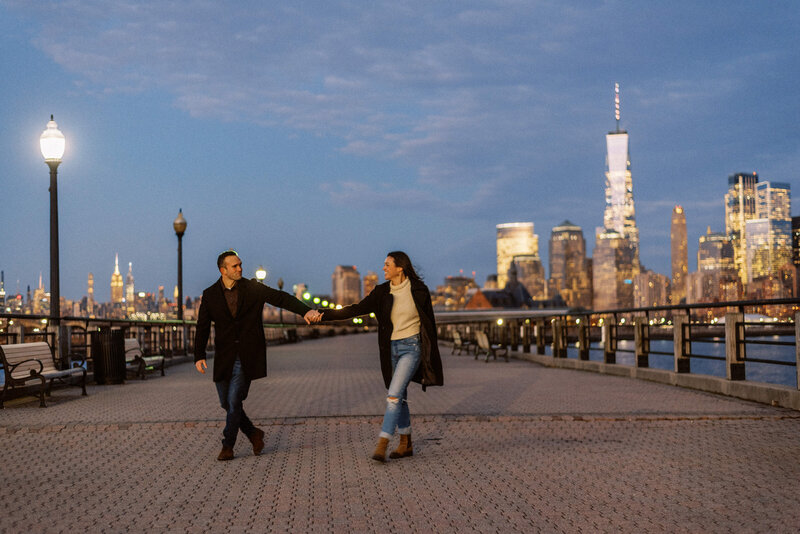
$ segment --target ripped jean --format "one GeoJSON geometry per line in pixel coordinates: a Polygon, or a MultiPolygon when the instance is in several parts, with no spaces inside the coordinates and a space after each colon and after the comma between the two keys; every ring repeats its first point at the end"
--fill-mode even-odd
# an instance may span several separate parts
{"type": "Polygon", "coordinates": [[[391,341],[391,354],[393,373],[387,396],[386,409],[379,437],[391,438],[396,428],[400,434],[410,434],[411,430],[410,415],[407,402],[407,386],[418,369],[420,362],[420,335],[418,334],[407,338],[391,341]]]}

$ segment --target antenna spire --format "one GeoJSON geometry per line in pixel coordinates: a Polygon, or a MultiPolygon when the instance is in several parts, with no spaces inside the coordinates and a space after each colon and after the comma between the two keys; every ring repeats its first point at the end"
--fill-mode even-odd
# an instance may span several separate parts
{"type": "Polygon", "coordinates": [[[616,131],[619,132],[620,130],[620,99],[619,83],[615,83],[615,111],[616,127],[616,131]]]}

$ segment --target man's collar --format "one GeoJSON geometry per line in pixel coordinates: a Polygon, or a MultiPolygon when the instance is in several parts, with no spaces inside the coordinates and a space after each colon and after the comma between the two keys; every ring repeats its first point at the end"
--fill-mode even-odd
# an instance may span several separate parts
{"type": "Polygon", "coordinates": [[[220,283],[224,291],[225,290],[231,290],[237,287],[238,283],[238,281],[233,281],[233,283],[231,287],[226,287],[226,286],[222,277],[220,277],[220,283]]]}

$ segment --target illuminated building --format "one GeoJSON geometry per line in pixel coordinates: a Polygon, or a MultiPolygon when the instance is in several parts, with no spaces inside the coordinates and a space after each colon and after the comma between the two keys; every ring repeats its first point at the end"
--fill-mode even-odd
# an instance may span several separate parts
{"type": "Polygon", "coordinates": [[[363,296],[369,295],[369,293],[378,285],[379,279],[377,273],[371,271],[367,271],[367,274],[363,278],[363,296]]]}
{"type": "Polygon", "coordinates": [[[332,297],[334,302],[344,306],[356,303],[361,300],[361,277],[355,266],[349,266],[337,265],[332,276],[332,297]]]}
{"type": "Polygon", "coordinates": [[[651,307],[668,305],[670,292],[670,279],[665,275],[648,270],[646,270],[634,276],[634,307],[651,307]]]}
{"type": "Polygon", "coordinates": [[[514,257],[524,255],[533,255],[538,256],[538,237],[534,232],[534,222],[501,223],[496,226],[497,272],[497,288],[503,289],[508,281],[508,270],[514,257]]]}
{"type": "Polygon", "coordinates": [[[681,206],[675,206],[672,213],[670,237],[671,243],[671,273],[672,277],[671,296],[671,304],[678,304],[686,300],[686,276],[688,273],[688,245],[687,230],[685,212],[681,206]]]}
{"type": "Polygon", "coordinates": [[[791,259],[792,242],[790,185],[786,183],[770,182],[766,181],[755,184],[756,198],[755,218],[746,221],[745,229],[746,241],[746,253],[747,291],[749,296],[756,298],[778,298],[791,295],[791,290],[783,288],[785,280],[775,283],[778,278],[786,278],[787,274],[782,271],[793,270],[791,259]],[[755,283],[756,287],[749,287],[755,283]]]}
{"type": "Polygon", "coordinates": [[[593,310],[605,310],[621,308],[628,308],[633,306],[633,279],[639,271],[638,266],[634,267],[634,260],[635,250],[628,239],[621,236],[617,231],[598,231],[592,261],[593,283],[593,310]]]}
{"type": "Polygon", "coordinates": [[[628,148],[629,140],[627,132],[620,129],[620,114],[619,85],[615,83],[615,108],[616,130],[606,135],[607,155],[606,160],[607,168],[605,184],[605,196],[604,227],[596,229],[596,242],[593,254],[593,273],[592,277],[593,297],[593,309],[598,310],[631,307],[633,303],[633,279],[639,272],[639,235],[635,220],[630,157],[628,148]]]}
{"type": "Polygon", "coordinates": [[[6,292],[4,288],[4,271],[0,271],[0,311],[4,311],[6,306],[6,292]]]}
{"type": "Polygon", "coordinates": [[[87,300],[86,311],[89,316],[93,315],[95,310],[94,287],[93,288],[94,283],[93,274],[88,272],[87,289],[87,300]]]}
{"type": "MultiPolygon", "coordinates": [[[[516,278],[519,283],[523,285],[532,298],[538,300],[542,300],[547,298],[545,273],[544,267],[538,255],[514,255],[509,269],[516,268],[516,278]]],[[[506,278],[510,281],[512,277],[510,275],[506,278]]]]}
{"type": "Polygon", "coordinates": [[[739,278],[745,284],[747,280],[746,243],[745,227],[747,220],[756,218],[755,186],[758,182],[758,173],[739,173],[728,176],[728,190],[725,196],[725,230],[731,241],[734,253],[734,262],[739,278]]]}
{"type": "Polygon", "coordinates": [[[123,300],[123,281],[122,276],[119,271],[118,262],[118,253],[115,256],[115,270],[111,277],[111,281],[110,285],[111,291],[111,304],[121,303],[123,300]]]}
{"type": "Polygon", "coordinates": [[[446,276],[443,286],[438,286],[432,297],[432,304],[434,309],[447,311],[465,309],[468,300],[472,295],[477,287],[475,279],[463,276],[446,276]]]}
{"type": "Polygon", "coordinates": [[[623,239],[627,239],[633,252],[633,262],[636,272],[639,267],[639,236],[636,224],[632,184],[631,164],[629,152],[629,139],[627,131],[620,129],[620,107],[619,84],[615,84],[615,108],[616,130],[608,133],[606,139],[607,152],[606,163],[604,229],[608,231],[612,230],[618,233],[623,239]]]}
{"type": "Polygon", "coordinates": [[[586,244],[581,227],[565,220],[562,224],[553,228],[549,243],[549,262],[550,278],[548,284],[549,289],[548,294],[552,297],[560,295],[568,307],[591,308],[592,302],[591,280],[587,263],[586,252],[586,244]]]}
{"type": "Polygon", "coordinates": [[[734,262],[734,254],[730,236],[723,233],[713,233],[708,226],[707,233],[699,238],[697,258],[698,273],[701,287],[696,302],[715,302],[721,300],[738,300],[742,295],[735,289],[741,286],[738,282],[738,274],[734,262]]]}
{"type": "Polygon", "coordinates": [[[135,299],[134,278],[132,272],[132,262],[129,262],[129,269],[125,281],[125,299],[127,304],[129,308],[133,306],[135,299]]]}
{"type": "Polygon", "coordinates": [[[41,271],[40,271],[38,286],[33,292],[32,307],[33,314],[48,314],[50,307],[48,294],[47,294],[43,284],[41,271]]]}

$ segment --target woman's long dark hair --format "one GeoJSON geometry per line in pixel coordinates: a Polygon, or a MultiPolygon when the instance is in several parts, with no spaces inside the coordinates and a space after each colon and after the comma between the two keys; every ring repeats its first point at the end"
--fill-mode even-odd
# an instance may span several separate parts
{"type": "Polygon", "coordinates": [[[410,279],[414,281],[422,282],[422,278],[416,272],[408,255],[401,251],[388,252],[387,256],[393,258],[396,267],[399,267],[403,269],[403,273],[410,279]]]}

